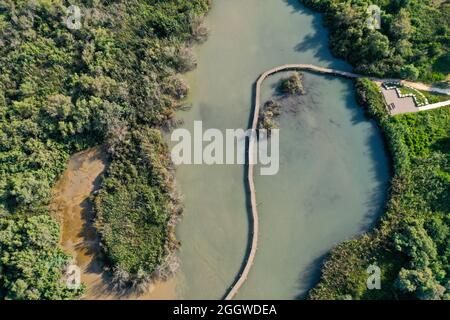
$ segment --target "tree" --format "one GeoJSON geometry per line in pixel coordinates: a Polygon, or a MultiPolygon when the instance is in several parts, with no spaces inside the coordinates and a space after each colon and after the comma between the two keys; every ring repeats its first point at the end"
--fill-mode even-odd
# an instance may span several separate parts
{"type": "Polygon", "coordinates": [[[432,271],[428,268],[416,270],[409,270],[402,268],[397,279],[396,286],[403,292],[412,294],[419,299],[424,300],[436,300],[442,298],[446,290],[443,286],[439,284],[433,276],[432,271]]]}
{"type": "Polygon", "coordinates": [[[397,250],[406,254],[411,258],[411,265],[416,268],[424,268],[429,266],[431,262],[437,258],[437,250],[433,241],[426,231],[423,226],[423,222],[416,220],[406,222],[407,226],[401,231],[394,235],[394,245],[397,250]]]}
{"type": "Polygon", "coordinates": [[[389,56],[390,54],[389,39],[384,35],[380,33],[375,31],[370,34],[368,38],[366,47],[364,52],[364,58],[369,62],[374,62],[381,59],[389,56]]]}
{"type": "Polygon", "coordinates": [[[403,79],[417,80],[419,76],[420,72],[419,71],[414,65],[410,64],[408,64],[401,68],[401,72],[400,74],[403,79]]]}
{"type": "Polygon", "coordinates": [[[29,217],[16,217],[0,218],[0,268],[1,272],[0,283],[0,298],[11,299],[29,299],[33,300],[52,299],[70,299],[80,296],[84,288],[71,289],[61,280],[64,268],[71,260],[58,246],[59,238],[59,227],[56,221],[46,215],[29,217]]]}
{"type": "Polygon", "coordinates": [[[50,188],[48,182],[44,179],[39,179],[36,175],[30,172],[26,172],[26,173],[19,175],[12,179],[11,184],[11,189],[10,194],[15,200],[18,206],[24,205],[29,206],[33,205],[33,204],[45,202],[50,196],[49,192],[50,188]]]}
{"type": "Polygon", "coordinates": [[[412,29],[411,21],[410,19],[410,15],[407,10],[403,9],[401,9],[399,13],[394,19],[390,26],[390,33],[393,37],[393,38],[397,40],[408,39],[411,35],[413,30],[412,29]]]}

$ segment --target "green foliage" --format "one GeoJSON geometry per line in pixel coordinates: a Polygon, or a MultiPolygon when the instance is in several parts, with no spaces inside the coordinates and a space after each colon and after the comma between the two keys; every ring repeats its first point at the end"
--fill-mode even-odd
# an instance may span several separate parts
{"type": "Polygon", "coordinates": [[[448,95],[432,92],[420,90],[417,90],[421,92],[423,96],[425,96],[429,103],[430,104],[432,104],[449,100],[449,99],[448,95]]]}
{"type": "Polygon", "coordinates": [[[377,229],[361,238],[343,243],[335,248],[323,267],[321,281],[310,293],[311,299],[339,299],[349,294],[354,299],[447,299],[449,295],[448,291],[450,250],[450,150],[448,142],[450,138],[450,108],[442,108],[423,112],[390,117],[386,110],[383,98],[376,84],[366,79],[357,79],[356,84],[357,100],[377,122],[383,132],[393,160],[394,174],[392,181],[390,194],[385,213],[377,229]],[[381,290],[368,290],[365,285],[367,277],[366,268],[374,262],[382,269],[381,290]]]}
{"type": "Polygon", "coordinates": [[[448,125],[450,122],[450,114],[447,107],[443,109],[439,109],[434,112],[414,114],[406,114],[399,117],[400,122],[404,124],[407,128],[407,133],[404,140],[409,150],[410,154],[416,157],[425,157],[430,155],[434,150],[439,149],[443,152],[448,152],[448,148],[443,144],[448,138],[450,134],[450,128],[448,125]]]}
{"type": "Polygon", "coordinates": [[[95,201],[95,209],[97,216],[96,225],[101,234],[109,260],[118,271],[125,273],[130,281],[138,281],[147,279],[157,268],[162,263],[165,256],[177,246],[173,239],[173,229],[168,223],[175,220],[181,212],[174,194],[172,175],[169,170],[170,162],[166,146],[158,130],[142,128],[129,134],[125,142],[117,146],[117,150],[104,180],[103,187],[95,201]]]}
{"type": "Polygon", "coordinates": [[[273,100],[268,100],[264,105],[264,106],[260,112],[258,122],[259,120],[258,125],[260,129],[264,129],[267,130],[267,134],[269,135],[271,134],[271,130],[274,129],[278,128],[278,123],[277,118],[281,113],[281,106],[273,100]]]}
{"type": "Polygon", "coordinates": [[[450,53],[443,54],[443,55],[437,59],[433,65],[433,71],[434,71],[446,74],[450,73],[450,53]]]}
{"type": "MultiPolygon", "coordinates": [[[[133,150],[134,146],[123,147],[129,132],[133,132],[138,128],[144,132],[150,127],[165,125],[170,120],[180,100],[186,93],[187,87],[177,76],[178,72],[190,70],[196,65],[187,43],[192,40],[201,38],[204,34],[199,22],[208,9],[209,0],[101,1],[82,0],[75,3],[81,8],[82,22],[80,30],[70,30],[64,22],[69,1],[24,1],[6,0],[0,2],[0,215],[12,220],[14,215],[24,219],[28,216],[47,215],[52,193],[51,188],[64,169],[70,155],[94,145],[106,144],[113,158],[114,180],[128,173],[115,166],[118,150],[133,150]]],[[[154,216],[157,232],[152,228],[140,230],[142,236],[136,243],[149,239],[159,232],[147,249],[132,262],[125,261],[129,256],[110,254],[112,264],[117,264],[134,273],[139,267],[149,273],[159,262],[167,241],[163,240],[167,227],[167,201],[163,183],[146,185],[150,181],[159,180],[152,169],[147,175],[140,177],[133,183],[123,185],[119,191],[114,191],[108,199],[120,203],[121,197],[125,197],[124,203],[134,203],[136,221],[148,219],[147,208],[155,206],[154,216]],[[146,199],[136,199],[138,187],[146,191],[146,199]]],[[[61,297],[57,283],[36,287],[34,295],[40,298],[61,297]],[[46,288],[58,290],[53,296],[46,288]]],[[[13,286],[3,283],[0,289],[7,298],[31,298],[35,297],[9,293],[13,286]]],[[[144,155],[140,158],[129,157],[126,164],[146,171],[150,164],[139,164],[144,155]]],[[[32,275],[23,278],[15,285],[23,289],[32,286],[37,281],[32,275]]],[[[105,237],[105,245],[117,243],[105,237]]],[[[60,257],[60,253],[52,253],[51,259],[60,257]]],[[[111,212],[111,221],[118,222],[113,216],[116,212],[111,212]]],[[[47,281],[57,280],[53,274],[47,281]]],[[[35,248],[36,256],[42,248],[35,248]]],[[[160,147],[157,152],[168,152],[160,147]]]]}
{"type": "Polygon", "coordinates": [[[293,72],[289,77],[281,79],[280,83],[279,84],[279,90],[281,93],[294,95],[292,94],[305,94],[304,89],[302,81],[303,81],[303,74],[299,72],[293,72]]]}
{"type": "Polygon", "coordinates": [[[407,292],[416,295],[418,299],[427,300],[439,300],[444,294],[446,290],[443,286],[439,284],[434,277],[432,272],[428,267],[423,270],[410,270],[402,269],[399,274],[399,277],[396,284],[399,290],[403,292],[407,292]]]}
{"type": "Polygon", "coordinates": [[[325,25],[330,29],[330,46],[333,53],[337,56],[345,59],[352,64],[357,72],[377,76],[400,76],[411,80],[420,79],[424,81],[434,82],[445,80],[449,74],[450,12],[450,5],[449,1],[417,0],[402,1],[396,0],[325,0],[299,0],[304,4],[324,14],[325,25]],[[369,28],[367,21],[369,17],[368,10],[369,5],[378,5],[381,9],[381,29],[369,28]]]}
{"type": "Polygon", "coordinates": [[[415,66],[411,64],[409,64],[402,66],[402,68],[400,70],[400,76],[405,79],[416,80],[418,79],[420,72],[415,66]]]}
{"type": "Polygon", "coordinates": [[[412,221],[395,234],[394,233],[393,242],[396,250],[404,253],[411,258],[411,266],[415,268],[424,268],[430,265],[431,261],[436,259],[437,253],[436,247],[433,242],[433,241],[424,228],[422,223],[417,220],[412,220],[412,221]]]}
{"type": "Polygon", "coordinates": [[[50,299],[72,299],[78,297],[84,289],[70,289],[61,279],[61,271],[70,261],[70,257],[58,248],[59,236],[59,226],[53,219],[46,215],[24,217],[0,218],[0,298],[7,299],[33,300],[50,299]]]}

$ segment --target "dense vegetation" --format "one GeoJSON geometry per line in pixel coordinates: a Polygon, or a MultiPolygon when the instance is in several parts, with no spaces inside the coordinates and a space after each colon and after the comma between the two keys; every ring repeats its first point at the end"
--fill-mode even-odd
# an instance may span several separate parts
{"type": "Polygon", "coordinates": [[[188,46],[190,41],[203,39],[206,33],[200,21],[208,8],[209,0],[184,0],[110,1],[90,0],[78,1],[82,15],[80,30],[70,29],[66,23],[68,1],[56,0],[6,0],[0,2],[0,196],[1,236],[0,287],[1,297],[14,298],[70,298],[79,292],[69,293],[57,283],[63,267],[70,259],[54,248],[58,237],[58,230],[47,216],[52,186],[65,167],[70,155],[91,146],[105,143],[111,158],[106,180],[107,186],[96,201],[96,206],[101,218],[97,223],[102,232],[105,248],[113,266],[118,266],[132,277],[136,272],[147,279],[167,253],[169,232],[168,217],[175,211],[170,183],[160,166],[166,166],[159,136],[149,129],[169,124],[179,100],[185,96],[187,87],[177,74],[191,69],[196,65],[188,46]],[[111,236],[108,230],[116,230],[117,214],[122,214],[131,233],[111,236]],[[48,267],[35,263],[23,268],[22,275],[16,271],[22,259],[47,259],[48,267]],[[48,242],[34,243],[35,233],[49,234],[48,242]],[[140,255],[137,250],[144,240],[151,243],[140,255]],[[133,245],[128,255],[122,252],[125,243],[133,245]],[[107,208],[117,201],[118,210],[107,213],[107,208]],[[134,261],[128,260],[136,253],[134,261]],[[136,195],[138,188],[142,194],[136,195]]]}
{"type": "Polygon", "coordinates": [[[61,270],[63,270],[70,258],[58,247],[59,237],[59,225],[47,215],[37,215],[39,216],[6,218],[0,216],[0,284],[0,298],[9,299],[70,299],[78,296],[83,291],[83,287],[73,290],[68,288],[65,283],[61,281],[61,270]]]}
{"type": "Polygon", "coordinates": [[[335,55],[348,61],[354,66],[356,71],[365,74],[379,76],[392,76],[406,78],[413,80],[419,79],[432,82],[450,80],[448,76],[450,72],[450,2],[445,0],[299,0],[304,4],[323,13],[325,25],[329,27],[330,37],[330,48],[335,55]],[[367,20],[370,16],[367,12],[369,5],[378,5],[381,9],[381,29],[375,29],[368,27],[367,20]]]}
{"type": "Polygon", "coordinates": [[[376,230],[357,239],[345,242],[334,249],[324,265],[321,281],[310,293],[311,299],[341,299],[345,298],[362,299],[446,299],[450,298],[449,276],[450,242],[450,108],[443,108],[417,113],[390,117],[387,113],[382,96],[377,86],[367,79],[359,79],[356,83],[358,101],[377,122],[383,132],[393,159],[394,175],[385,214],[376,230]],[[381,268],[381,290],[369,290],[365,283],[369,275],[366,270],[371,263],[381,268]]]}
{"type": "Polygon", "coordinates": [[[259,129],[263,129],[267,130],[267,134],[270,135],[272,129],[277,129],[279,126],[277,119],[281,113],[281,105],[273,100],[268,100],[264,105],[260,112],[258,121],[258,125],[259,129]]]}
{"type": "Polygon", "coordinates": [[[300,72],[293,72],[291,75],[285,78],[281,79],[279,85],[278,89],[281,93],[286,94],[294,95],[295,94],[303,95],[305,93],[303,85],[303,74],[300,72]]]}
{"type": "Polygon", "coordinates": [[[102,236],[105,245],[108,257],[114,267],[116,283],[119,287],[131,284],[138,289],[144,289],[151,277],[165,278],[171,275],[177,266],[177,261],[172,253],[178,244],[173,235],[173,228],[181,212],[177,197],[173,189],[173,177],[170,171],[171,165],[166,146],[158,130],[142,128],[134,131],[129,135],[129,140],[117,146],[116,156],[108,171],[103,183],[103,187],[96,199],[95,204],[97,216],[97,226],[102,236]]]}

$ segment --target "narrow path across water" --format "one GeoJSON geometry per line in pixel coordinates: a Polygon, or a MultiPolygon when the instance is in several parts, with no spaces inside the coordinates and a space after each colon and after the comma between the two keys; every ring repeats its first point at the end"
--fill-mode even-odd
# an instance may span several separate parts
{"type": "MultiPolygon", "coordinates": [[[[372,126],[355,103],[350,81],[327,76],[308,76],[308,93],[297,106],[299,117],[287,115],[280,125],[280,173],[273,177],[255,177],[255,187],[258,193],[259,232],[258,253],[248,278],[236,297],[240,299],[296,299],[309,283],[302,278],[311,269],[320,269],[320,263],[315,259],[329,250],[333,245],[355,235],[372,221],[367,216],[381,204],[371,190],[383,192],[387,168],[381,159],[384,154],[376,128],[372,126]],[[329,169],[326,174],[321,175],[319,170],[325,166],[329,169]]],[[[204,129],[214,128],[221,130],[251,127],[249,113],[254,104],[252,100],[255,77],[273,66],[297,62],[350,72],[351,66],[332,57],[327,46],[327,33],[322,26],[321,16],[306,9],[296,0],[222,0],[214,2],[207,19],[210,35],[208,41],[196,48],[198,68],[186,77],[192,90],[187,103],[193,107],[178,114],[185,121],[181,127],[192,132],[194,121],[202,121],[204,129]]],[[[247,185],[248,173],[243,166],[194,165],[177,167],[177,185],[184,196],[185,214],[177,229],[177,235],[182,243],[180,251],[181,269],[175,280],[179,299],[221,299],[236,280],[236,276],[244,270],[249,251],[251,220],[247,185]]],[[[270,92],[270,88],[263,88],[263,96],[270,92]]]]}
{"type": "MultiPolygon", "coordinates": [[[[252,220],[250,227],[250,249],[248,255],[245,259],[244,267],[242,273],[238,276],[237,280],[232,286],[226,295],[225,300],[233,299],[247,279],[249,273],[254,262],[255,257],[258,244],[259,226],[259,218],[257,206],[256,195],[253,173],[254,169],[253,152],[255,140],[250,140],[247,146],[247,158],[248,174],[247,181],[250,193],[251,215],[252,220]]],[[[330,68],[326,68],[309,64],[288,64],[276,67],[269,70],[260,75],[255,84],[255,89],[254,106],[252,112],[253,116],[251,130],[257,131],[261,102],[261,87],[266,78],[276,73],[291,70],[303,70],[353,79],[363,77],[362,75],[330,68]]],[[[450,100],[440,104],[438,107],[446,106],[450,104],[450,100]]],[[[387,81],[386,79],[372,78],[372,80],[380,82],[387,81]]],[[[435,88],[427,87],[426,90],[435,92],[435,88]]],[[[422,111],[418,107],[417,111],[422,111]]]]}

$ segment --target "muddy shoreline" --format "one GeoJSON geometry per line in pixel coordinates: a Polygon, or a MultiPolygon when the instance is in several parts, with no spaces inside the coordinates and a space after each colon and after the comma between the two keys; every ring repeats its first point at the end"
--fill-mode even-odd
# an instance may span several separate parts
{"type": "Polygon", "coordinates": [[[94,220],[93,206],[90,196],[100,187],[102,175],[107,165],[107,159],[106,154],[101,147],[95,147],[76,154],[70,158],[67,168],[55,186],[53,192],[53,199],[50,208],[52,214],[61,224],[61,237],[60,244],[63,249],[74,258],[74,263],[81,268],[81,282],[86,285],[86,292],[82,299],[141,299],[145,300],[156,299],[172,299],[176,297],[174,280],[163,282],[158,282],[150,286],[148,292],[138,295],[130,290],[119,292],[112,289],[108,274],[105,270],[99,236],[93,224],[94,220]]]}

